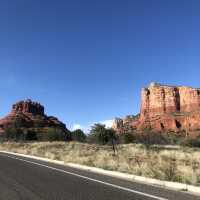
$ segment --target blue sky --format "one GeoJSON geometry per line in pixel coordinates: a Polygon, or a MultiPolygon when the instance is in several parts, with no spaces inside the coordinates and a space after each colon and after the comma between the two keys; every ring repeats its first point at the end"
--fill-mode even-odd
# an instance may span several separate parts
{"type": "Polygon", "coordinates": [[[40,102],[45,106],[47,114],[56,116],[70,127],[74,124],[85,126],[93,122],[108,120],[118,116],[138,113],[140,105],[140,89],[153,81],[165,84],[180,85],[187,85],[200,88],[200,1],[196,0],[171,0],[165,1],[157,0],[61,0],[0,0],[0,88],[1,92],[0,99],[0,113],[1,117],[9,112],[13,103],[19,100],[29,98],[40,102]]]}

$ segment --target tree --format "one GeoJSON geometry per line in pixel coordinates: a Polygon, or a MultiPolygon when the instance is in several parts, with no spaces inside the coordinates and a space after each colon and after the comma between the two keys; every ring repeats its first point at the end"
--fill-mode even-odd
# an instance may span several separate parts
{"type": "Polygon", "coordinates": [[[34,121],[34,127],[36,128],[40,128],[44,126],[43,121],[39,119],[38,119],[34,121]]]}
{"type": "Polygon", "coordinates": [[[12,127],[8,127],[10,128],[6,128],[5,131],[5,136],[7,140],[13,140],[15,141],[24,140],[24,137],[23,130],[12,127]]]}
{"type": "Polygon", "coordinates": [[[116,135],[114,129],[108,128],[108,129],[104,126],[106,125],[100,124],[94,124],[96,125],[92,126],[90,133],[88,137],[89,142],[92,142],[97,143],[103,145],[107,144],[111,144],[113,148],[114,154],[115,152],[115,147],[116,135]]]}
{"type": "Polygon", "coordinates": [[[10,128],[6,128],[5,131],[5,136],[7,140],[16,140],[18,132],[16,131],[18,130],[12,127],[8,127],[10,128]]]}
{"type": "Polygon", "coordinates": [[[80,129],[76,129],[78,130],[74,130],[71,135],[72,135],[72,140],[80,142],[85,142],[86,138],[86,136],[82,130],[80,129]]]}
{"type": "Polygon", "coordinates": [[[23,119],[19,117],[16,117],[14,121],[13,122],[13,126],[16,128],[22,128],[24,124],[23,121],[23,119]]]}
{"type": "Polygon", "coordinates": [[[48,127],[46,131],[47,132],[41,132],[37,134],[37,136],[38,140],[47,141],[64,141],[65,139],[65,133],[62,129],[53,127],[48,127]]]}
{"type": "Polygon", "coordinates": [[[110,128],[111,129],[106,129],[106,133],[109,141],[111,141],[112,146],[114,154],[115,154],[116,149],[115,148],[115,143],[117,139],[116,136],[116,131],[115,133],[114,129],[110,128]]]}
{"type": "Polygon", "coordinates": [[[89,135],[88,138],[91,142],[97,143],[102,145],[106,145],[104,144],[108,143],[109,139],[107,133],[106,134],[106,129],[105,125],[101,124],[93,124],[95,125],[91,127],[91,130],[89,135]]]}
{"type": "Polygon", "coordinates": [[[11,125],[10,123],[10,126],[6,128],[5,133],[7,139],[11,139],[16,141],[20,140],[24,140],[25,136],[24,138],[23,125],[23,121],[20,117],[16,117],[13,121],[11,125]]]}

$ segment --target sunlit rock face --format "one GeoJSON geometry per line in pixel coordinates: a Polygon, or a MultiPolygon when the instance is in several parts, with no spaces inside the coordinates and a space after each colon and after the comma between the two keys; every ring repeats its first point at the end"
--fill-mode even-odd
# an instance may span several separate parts
{"type": "Polygon", "coordinates": [[[155,84],[149,84],[151,85],[147,88],[143,88],[142,90],[141,99],[141,117],[154,116],[176,112],[190,112],[195,111],[195,110],[200,108],[200,89],[195,89],[190,87],[180,86],[182,87],[168,86],[155,84]]]}
{"type": "Polygon", "coordinates": [[[55,117],[51,116],[47,116],[44,112],[44,106],[37,102],[33,101],[29,99],[24,101],[20,101],[13,105],[12,108],[11,112],[6,116],[1,119],[0,120],[0,133],[3,133],[7,128],[15,126],[16,121],[19,122],[17,126],[21,126],[18,128],[29,129],[27,128],[32,128],[37,129],[37,128],[41,129],[50,127],[59,128],[63,130],[67,130],[65,124],[60,121],[55,117]]]}
{"type": "MultiPolygon", "coordinates": [[[[183,130],[190,132],[200,129],[200,89],[190,88],[192,87],[178,86],[171,86],[163,85],[156,83],[152,83],[146,88],[142,88],[141,95],[141,107],[140,111],[139,118],[134,119],[129,121],[129,126],[133,127],[134,129],[139,131],[146,129],[150,129],[154,131],[173,131],[177,132],[183,130]]],[[[116,127],[117,121],[114,122],[116,127]]],[[[124,120],[123,121],[119,123],[123,124],[124,120]]]]}

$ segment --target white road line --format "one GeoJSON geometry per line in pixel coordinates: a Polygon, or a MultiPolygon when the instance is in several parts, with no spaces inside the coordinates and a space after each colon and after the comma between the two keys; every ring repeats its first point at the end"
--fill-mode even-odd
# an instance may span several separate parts
{"type": "Polygon", "coordinates": [[[134,190],[124,187],[113,184],[106,182],[84,176],[74,173],[70,172],[60,169],[52,167],[42,164],[36,162],[30,161],[15,157],[4,154],[0,154],[2,155],[6,157],[7,157],[18,160],[29,163],[43,167],[47,167],[46,168],[60,172],[74,176],[84,179],[92,181],[98,183],[113,187],[114,188],[115,188],[129,192],[144,196],[152,198],[158,200],[168,200],[168,199],[161,197],[138,191],[134,190]]]}

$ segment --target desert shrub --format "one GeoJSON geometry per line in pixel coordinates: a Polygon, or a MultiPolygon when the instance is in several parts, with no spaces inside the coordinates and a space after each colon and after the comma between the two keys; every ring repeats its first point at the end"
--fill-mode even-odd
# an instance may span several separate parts
{"type": "Polygon", "coordinates": [[[118,136],[118,142],[122,144],[127,144],[135,142],[135,138],[134,134],[126,132],[127,133],[122,134],[118,136]]]}
{"type": "Polygon", "coordinates": [[[11,123],[11,127],[16,128],[22,128],[25,124],[23,119],[19,117],[16,117],[12,124],[11,123]]]}
{"type": "Polygon", "coordinates": [[[182,142],[180,141],[184,138],[180,135],[182,134],[178,135],[177,134],[173,132],[168,132],[170,133],[164,133],[163,136],[166,142],[166,144],[177,145],[178,145],[182,142]]]}
{"type": "Polygon", "coordinates": [[[170,157],[168,161],[164,164],[162,166],[160,170],[163,172],[164,176],[164,180],[171,181],[176,181],[180,182],[181,181],[181,177],[178,172],[177,165],[177,159],[174,157],[170,157]]]}
{"type": "Polygon", "coordinates": [[[6,139],[15,139],[17,134],[17,129],[13,128],[6,128],[5,131],[5,135],[6,139]]]}
{"type": "Polygon", "coordinates": [[[183,146],[196,147],[200,148],[200,133],[197,137],[193,138],[187,138],[181,143],[183,146]]]}
{"type": "Polygon", "coordinates": [[[20,141],[25,140],[24,124],[24,120],[22,118],[18,117],[17,117],[13,120],[12,124],[8,125],[10,126],[5,129],[5,134],[4,138],[7,140],[9,140],[20,141]]]}
{"type": "Polygon", "coordinates": [[[86,140],[86,136],[82,130],[80,129],[79,129],[72,131],[71,135],[72,139],[72,140],[80,142],[85,142],[86,140]]]}
{"type": "Polygon", "coordinates": [[[185,138],[182,134],[177,134],[173,132],[166,133],[160,132],[153,132],[149,130],[146,130],[141,133],[137,133],[133,134],[133,135],[135,139],[134,143],[141,143],[147,145],[147,146],[156,144],[163,145],[180,145],[185,138]]]}
{"type": "Polygon", "coordinates": [[[13,127],[8,127],[10,128],[5,129],[5,134],[4,132],[5,136],[5,139],[10,140],[18,141],[20,140],[24,140],[24,134],[22,129],[17,128],[13,127]]]}
{"type": "Polygon", "coordinates": [[[35,140],[40,141],[70,141],[71,139],[71,132],[66,130],[62,130],[61,128],[49,127],[45,129],[43,128],[35,128],[31,129],[23,128],[16,128],[11,126],[5,130],[4,139],[4,140],[23,141],[31,141],[35,140]]]}
{"type": "Polygon", "coordinates": [[[37,134],[37,139],[41,141],[64,141],[66,138],[66,133],[62,130],[58,128],[48,127],[50,128],[47,128],[46,132],[41,132],[37,134]]]}
{"type": "Polygon", "coordinates": [[[44,126],[43,121],[41,120],[35,120],[33,125],[34,125],[35,128],[40,128],[44,126]]]}
{"type": "Polygon", "coordinates": [[[50,128],[48,128],[48,130],[46,134],[48,135],[46,135],[48,140],[51,141],[55,141],[64,140],[64,138],[63,138],[61,134],[60,136],[60,132],[57,132],[57,130],[50,128]]]}
{"type": "Polygon", "coordinates": [[[146,145],[148,146],[154,144],[165,144],[167,143],[165,138],[164,138],[162,134],[159,133],[149,132],[144,131],[146,132],[136,134],[135,137],[135,139],[137,143],[141,143],[146,145]]]}
{"type": "Polygon", "coordinates": [[[32,140],[38,140],[37,135],[37,133],[36,132],[32,130],[28,130],[26,134],[25,135],[25,140],[31,141],[32,140]]]}

